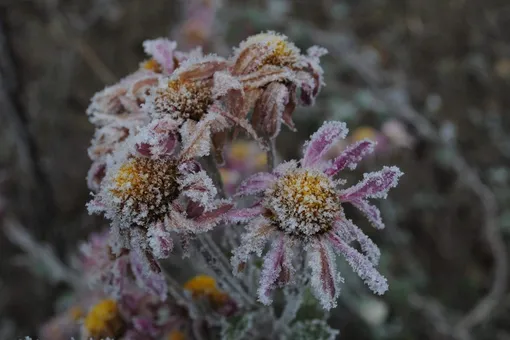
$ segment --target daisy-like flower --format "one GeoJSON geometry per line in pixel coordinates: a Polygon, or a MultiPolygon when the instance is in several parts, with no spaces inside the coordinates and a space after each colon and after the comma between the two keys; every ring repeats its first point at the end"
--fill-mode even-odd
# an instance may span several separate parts
{"type": "Polygon", "coordinates": [[[158,87],[160,77],[171,75],[180,64],[189,58],[195,58],[202,55],[200,51],[195,51],[188,53],[176,51],[176,43],[167,39],[161,38],[153,40],[148,40],[143,43],[145,51],[151,58],[141,64],[138,70],[124,78],[118,83],[108,87],[94,95],[87,110],[90,120],[97,128],[88,152],[93,163],[87,176],[89,188],[97,192],[106,171],[106,157],[111,154],[131,135],[136,133],[138,128],[149,123],[150,117],[141,107],[152,88],[158,87]]]}
{"type": "Polygon", "coordinates": [[[258,292],[259,300],[265,304],[271,303],[271,291],[290,282],[295,271],[294,262],[303,249],[308,256],[308,265],[311,269],[311,283],[314,293],[326,310],[335,307],[342,279],[336,271],[335,254],[342,254],[353,269],[376,294],[383,294],[388,288],[387,281],[375,268],[379,260],[380,252],[374,243],[344,215],[342,204],[349,203],[359,209],[377,229],[384,227],[379,210],[367,201],[371,198],[385,198],[389,189],[396,186],[402,173],[397,167],[385,167],[380,171],[366,174],[361,182],[349,188],[342,188],[343,181],[334,178],[344,168],[353,169],[362,157],[373,150],[374,141],[362,140],[348,147],[336,159],[325,161],[324,156],[336,141],[346,137],[348,130],[343,122],[326,122],[305,145],[303,158],[298,162],[292,161],[280,164],[272,173],[257,173],[243,182],[238,189],[238,196],[253,195],[258,197],[257,203],[249,208],[239,209],[229,213],[232,220],[247,223],[247,232],[242,236],[241,246],[234,251],[232,261],[235,271],[242,271],[252,252],[261,256],[266,243],[271,242],[270,251],[265,255],[258,292]],[[361,253],[349,244],[359,242],[361,253]]]}
{"type": "Polygon", "coordinates": [[[172,125],[174,121],[161,119],[153,122],[126,141],[122,149],[109,159],[108,169],[100,191],[89,204],[89,212],[100,213],[112,221],[112,252],[118,256],[125,248],[136,252],[142,258],[148,257],[145,262],[149,264],[153,262],[151,257],[166,258],[172,250],[173,244],[170,232],[178,232],[184,240],[191,235],[208,231],[221,221],[223,216],[233,205],[227,200],[216,199],[217,190],[212,181],[194,159],[203,154],[204,147],[200,143],[207,128],[202,125],[208,121],[203,121],[190,131],[182,130],[182,143],[177,143],[177,137],[167,132],[173,130],[172,125]]]}
{"type": "Polygon", "coordinates": [[[254,107],[252,123],[258,133],[273,139],[279,132],[282,120],[290,129],[295,130],[292,119],[292,114],[298,103],[306,106],[312,105],[323,84],[323,71],[320,65],[319,58],[327,52],[324,48],[314,46],[309,48],[305,56],[298,48],[283,35],[272,32],[267,32],[252,36],[240,44],[232,58],[231,74],[243,84],[243,95],[236,107],[241,111],[234,114],[239,117],[245,117],[250,109],[254,107]],[[296,95],[300,92],[299,101],[296,95]]]}

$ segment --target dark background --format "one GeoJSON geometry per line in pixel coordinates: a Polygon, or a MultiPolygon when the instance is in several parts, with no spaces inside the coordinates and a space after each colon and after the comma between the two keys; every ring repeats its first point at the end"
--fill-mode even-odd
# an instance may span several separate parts
{"type": "MultiPolygon", "coordinates": [[[[383,254],[380,271],[389,278],[390,291],[381,298],[373,296],[346,270],[346,282],[339,306],[332,314],[329,324],[341,330],[344,339],[510,339],[510,297],[508,291],[508,244],[510,224],[510,3],[502,0],[314,0],[272,0],[222,1],[211,35],[204,35],[206,50],[225,53],[225,46],[234,46],[249,35],[271,28],[286,34],[302,49],[317,43],[331,50],[323,62],[327,84],[313,108],[299,110],[296,115],[299,140],[304,140],[326,119],[346,120],[351,130],[366,125],[379,130],[384,123],[396,118],[414,141],[409,147],[395,147],[364,164],[352,175],[358,179],[363,171],[378,169],[383,164],[397,164],[405,173],[400,185],[380,206],[388,228],[377,233],[361,218],[359,223],[380,246],[383,254]]],[[[104,225],[100,219],[88,216],[84,205],[90,196],[84,179],[90,163],[86,151],[94,129],[84,113],[92,94],[136,69],[144,57],[141,41],[158,36],[171,36],[190,46],[194,41],[179,28],[188,15],[182,2],[165,0],[0,0],[0,229],[11,223],[22,223],[36,239],[51,245],[62,259],[76,251],[77,241],[104,225]]],[[[32,265],[32,270],[19,266],[21,252],[0,232],[0,340],[31,334],[54,312],[55,302],[67,288],[61,284],[50,284],[32,265]]],[[[284,129],[278,141],[279,152],[286,157],[300,156],[295,135],[284,129]]]]}

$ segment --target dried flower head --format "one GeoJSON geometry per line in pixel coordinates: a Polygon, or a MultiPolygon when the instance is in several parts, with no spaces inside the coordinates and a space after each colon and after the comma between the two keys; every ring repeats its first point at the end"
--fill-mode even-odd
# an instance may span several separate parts
{"type": "Polygon", "coordinates": [[[259,289],[259,300],[268,305],[271,301],[270,293],[276,287],[289,283],[295,270],[293,263],[296,254],[302,253],[295,248],[304,249],[308,255],[308,262],[312,274],[311,281],[314,291],[324,308],[329,309],[335,306],[341,280],[336,271],[334,253],[342,254],[357,273],[375,293],[382,294],[387,288],[386,279],[379,274],[375,268],[379,258],[379,251],[369,238],[345,216],[342,207],[342,203],[350,203],[363,212],[376,228],[383,228],[379,210],[368,202],[368,198],[384,198],[389,189],[396,186],[398,179],[402,174],[397,167],[385,167],[380,171],[364,175],[364,180],[354,186],[344,189],[340,187],[344,182],[333,177],[346,167],[353,169],[363,156],[372,151],[375,142],[362,140],[345,149],[342,154],[330,161],[325,161],[324,156],[338,139],[345,138],[347,131],[345,124],[337,122],[327,122],[317,131],[305,145],[303,158],[299,163],[294,161],[283,163],[275,169],[273,173],[257,173],[241,184],[237,194],[241,196],[254,195],[260,198],[253,207],[235,210],[229,214],[233,221],[248,223],[248,232],[243,235],[241,246],[235,250],[232,262],[236,270],[241,270],[252,252],[261,254],[267,241],[271,240],[271,250],[265,255],[259,289]],[[358,242],[364,255],[349,245],[354,241],[358,242]]]}
{"type": "Polygon", "coordinates": [[[291,117],[294,110],[298,103],[297,95],[300,90],[300,104],[305,105],[312,105],[323,84],[323,71],[319,63],[319,58],[327,52],[324,48],[314,47],[309,49],[307,55],[303,55],[299,49],[285,36],[272,32],[268,32],[255,35],[242,42],[232,58],[231,73],[243,84],[243,103],[238,105],[241,111],[236,116],[246,116],[250,108],[254,105],[254,110],[252,123],[258,133],[273,139],[279,132],[282,120],[289,128],[294,129],[294,124],[291,117]]]}

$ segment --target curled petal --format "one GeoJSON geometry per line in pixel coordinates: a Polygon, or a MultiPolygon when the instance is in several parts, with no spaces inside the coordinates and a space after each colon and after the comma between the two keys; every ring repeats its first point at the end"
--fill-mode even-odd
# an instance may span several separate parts
{"type": "Polygon", "coordinates": [[[146,54],[152,56],[157,63],[163,68],[164,73],[169,75],[173,72],[175,67],[174,56],[174,52],[177,46],[177,43],[164,38],[158,38],[160,39],[148,40],[143,42],[143,46],[146,54]]]}
{"type": "Polygon", "coordinates": [[[286,124],[288,128],[295,132],[296,131],[295,125],[292,119],[292,115],[297,105],[296,92],[296,86],[294,85],[290,85],[289,88],[289,100],[282,115],[282,121],[286,124]]]}
{"type": "Polygon", "coordinates": [[[276,179],[275,175],[268,173],[261,172],[253,175],[241,183],[237,189],[236,196],[242,196],[253,195],[261,193],[265,191],[276,179]]]}
{"type": "Polygon", "coordinates": [[[325,173],[332,176],[339,172],[347,167],[352,170],[354,170],[358,163],[362,160],[364,156],[374,151],[375,142],[366,139],[357,142],[353,144],[348,147],[336,158],[329,164],[325,170],[325,173]]]}
{"type": "Polygon", "coordinates": [[[106,163],[103,161],[96,161],[92,163],[91,167],[88,172],[87,177],[87,184],[90,190],[91,190],[95,192],[99,191],[100,185],[106,173],[106,163]]]}
{"type": "Polygon", "coordinates": [[[232,209],[233,205],[229,200],[223,200],[213,209],[202,214],[193,220],[198,224],[206,224],[204,225],[217,224],[221,220],[222,220],[226,213],[232,209]]]}
{"type": "Polygon", "coordinates": [[[289,92],[287,88],[284,84],[273,82],[268,85],[257,102],[254,109],[252,120],[252,122],[257,132],[270,138],[275,138],[278,134],[280,130],[283,113],[289,102],[289,92]]]}
{"type": "Polygon", "coordinates": [[[310,140],[305,143],[304,150],[303,165],[304,167],[313,165],[320,161],[330,148],[337,140],[345,138],[348,132],[348,130],[345,123],[341,122],[332,121],[330,122],[326,122],[311,136],[310,140]]]}
{"type": "Polygon", "coordinates": [[[205,171],[198,171],[200,172],[189,174],[183,176],[178,180],[179,186],[180,191],[186,196],[193,201],[198,203],[207,210],[211,208],[215,197],[217,194],[217,190],[212,180],[205,171]]]}
{"type": "Polygon", "coordinates": [[[153,254],[158,258],[167,258],[170,254],[173,248],[173,242],[170,233],[166,231],[162,222],[160,222],[150,226],[148,229],[147,236],[149,240],[149,245],[151,249],[153,254]]]}
{"type": "Polygon", "coordinates": [[[235,77],[226,72],[216,72],[214,75],[214,85],[212,90],[212,94],[214,98],[219,98],[223,97],[231,91],[242,91],[243,87],[240,81],[235,77]]]}
{"type": "Polygon", "coordinates": [[[336,301],[340,291],[339,284],[344,281],[337,273],[335,259],[332,251],[329,245],[321,240],[320,240],[311,246],[309,254],[310,255],[308,264],[312,270],[311,284],[316,298],[320,301],[323,308],[327,310],[336,307],[337,303],[336,301]]]}
{"type": "Polygon", "coordinates": [[[397,185],[399,179],[403,174],[397,166],[388,167],[384,166],[382,170],[372,173],[364,174],[364,179],[358,184],[343,191],[340,196],[340,200],[351,202],[366,198],[386,198],[388,191],[397,185]]]}
{"type": "Polygon", "coordinates": [[[225,70],[228,66],[228,61],[223,58],[213,55],[208,55],[197,60],[193,58],[186,60],[179,69],[176,70],[175,73],[181,80],[186,81],[197,81],[211,79],[215,73],[225,70]]]}
{"type": "Polygon", "coordinates": [[[272,290],[276,287],[280,277],[284,277],[284,281],[289,279],[290,271],[288,258],[286,261],[285,239],[282,235],[280,238],[274,241],[271,246],[271,250],[264,256],[264,261],[261,274],[260,275],[260,281],[258,291],[258,298],[260,302],[266,305],[270,305],[272,303],[271,294],[272,290]]]}
{"type": "Polygon", "coordinates": [[[264,65],[258,70],[249,74],[242,76],[238,77],[239,81],[248,89],[262,88],[268,84],[276,82],[281,82],[285,80],[294,80],[295,78],[294,73],[289,69],[276,66],[272,65],[264,65]]]}
{"type": "Polygon", "coordinates": [[[387,291],[388,287],[387,281],[374,267],[373,263],[355,249],[346,244],[335,235],[331,233],[329,235],[329,239],[335,251],[339,254],[343,255],[350,266],[373,292],[380,295],[387,291]]]}

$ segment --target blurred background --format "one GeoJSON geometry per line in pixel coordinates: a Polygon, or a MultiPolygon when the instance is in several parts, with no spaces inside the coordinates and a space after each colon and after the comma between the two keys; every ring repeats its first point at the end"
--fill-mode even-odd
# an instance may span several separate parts
{"type": "MultiPolygon", "coordinates": [[[[510,41],[510,4],[505,0],[221,0],[0,0],[0,229],[6,230],[13,225],[22,225],[41,243],[51,247],[64,262],[76,250],[78,242],[105,224],[101,219],[89,216],[84,206],[90,195],[84,179],[90,164],[86,151],[94,130],[84,113],[92,94],[135,70],[144,58],[141,42],[146,39],[165,35],[178,41],[182,50],[200,44],[207,51],[225,55],[249,35],[270,29],[282,32],[303,49],[316,44],[326,47],[330,52],[323,60],[326,84],[314,107],[298,110],[295,116],[299,136],[284,129],[276,144],[282,158],[299,157],[298,139],[303,141],[325,120],[345,120],[351,130],[350,140],[370,138],[380,141],[375,155],[349,176],[360,179],[362,172],[379,169],[383,164],[397,164],[406,173],[400,184],[380,206],[388,228],[377,232],[353,211],[347,211],[382,249],[381,273],[389,278],[390,290],[383,297],[375,297],[348,270],[342,271],[346,279],[339,305],[330,315],[329,324],[341,331],[341,339],[510,339],[510,296],[508,290],[508,241],[510,237],[510,41]]],[[[55,280],[44,279],[44,269],[30,261],[0,230],[0,340],[35,334],[36,328],[53,314],[68,287],[55,280]]]]}

